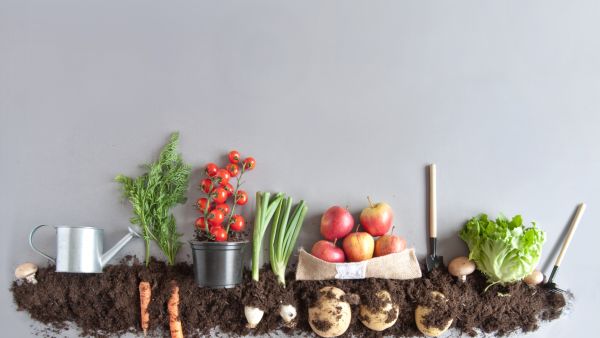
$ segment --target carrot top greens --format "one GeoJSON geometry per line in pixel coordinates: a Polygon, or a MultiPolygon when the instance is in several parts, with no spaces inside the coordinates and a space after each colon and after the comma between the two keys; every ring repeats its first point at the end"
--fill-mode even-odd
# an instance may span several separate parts
{"type": "Polygon", "coordinates": [[[122,184],[123,194],[132,204],[134,215],[130,220],[131,223],[140,226],[145,243],[145,263],[149,265],[150,253],[150,242],[154,240],[166,257],[169,265],[174,265],[176,255],[182,244],[179,239],[182,235],[177,232],[175,218],[171,210],[175,206],[186,202],[186,194],[191,168],[188,164],[184,163],[181,154],[177,152],[179,133],[173,133],[168,144],[163,148],[157,161],[143,166],[148,171],[137,178],[133,178],[122,175],[118,175],[115,180],[122,184]]]}

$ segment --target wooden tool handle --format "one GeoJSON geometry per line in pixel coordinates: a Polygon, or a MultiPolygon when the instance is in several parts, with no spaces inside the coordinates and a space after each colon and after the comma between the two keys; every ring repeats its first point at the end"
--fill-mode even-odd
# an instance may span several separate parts
{"type": "Polygon", "coordinates": [[[586,208],[585,203],[581,203],[578,208],[574,217],[570,225],[568,232],[558,256],[555,265],[557,267],[559,267],[566,252],[568,248],[574,234],[580,220],[586,208]]]}
{"type": "Polygon", "coordinates": [[[437,238],[437,215],[436,192],[436,165],[432,163],[429,167],[429,232],[430,238],[437,238]]]}

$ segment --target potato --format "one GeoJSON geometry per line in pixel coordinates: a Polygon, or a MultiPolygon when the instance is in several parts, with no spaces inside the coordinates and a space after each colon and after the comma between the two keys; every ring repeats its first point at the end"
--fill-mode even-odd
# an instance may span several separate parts
{"type": "Polygon", "coordinates": [[[375,331],[382,331],[394,325],[398,319],[399,309],[399,305],[393,305],[391,297],[388,291],[384,290],[380,290],[375,295],[382,301],[387,303],[385,306],[379,309],[375,310],[366,305],[361,305],[359,311],[360,314],[359,319],[368,328],[375,331]],[[393,314],[394,316],[392,320],[388,321],[389,312],[395,310],[393,314]]]}
{"type": "MultiPolygon", "coordinates": [[[[415,311],[415,319],[417,327],[424,335],[432,337],[437,337],[444,333],[448,329],[452,323],[453,319],[449,319],[445,326],[441,329],[433,327],[428,327],[423,324],[424,317],[428,315],[431,311],[431,308],[419,305],[415,311]]],[[[432,291],[432,296],[436,298],[440,298],[445,301],[445,297],[441,292],[432,291]]]]}
{"type": "Polygon", "coordinates": [[[308,309],[309,323],[314,332],[321,337],[335,337],[344,334],[349,327],[351,320],[351,311],[350,304],[340,299],[346,294],[338,288],[332,287],[325,287],[320,290],[320,297],[316,303],[308,309]]]}

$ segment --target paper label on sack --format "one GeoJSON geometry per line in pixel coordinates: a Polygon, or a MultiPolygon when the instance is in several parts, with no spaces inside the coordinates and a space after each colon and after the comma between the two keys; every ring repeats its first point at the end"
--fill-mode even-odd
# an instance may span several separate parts
{"type": "Polygon", "coordinates": [[[336,264],[336,272],[335,279],[364,279],[366,276],[366,270],[367,264],[366,260],[361,262],[344,263],[336,264]]]}

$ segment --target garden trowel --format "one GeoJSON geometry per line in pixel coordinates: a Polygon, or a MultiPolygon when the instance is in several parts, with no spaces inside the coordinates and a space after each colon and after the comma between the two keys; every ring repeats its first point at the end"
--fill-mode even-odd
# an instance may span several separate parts
{"type": "Polygon", "coordinates": [[[434,163],[429,166],[429,204],[428,202],[429,210],[429,238],[430,240],[429,253],[426,258],[426,263],[427,271],[430,272],[435,269],[443,266],[443,257],[437,255],[437,217],[436,194],[436,167],[434,163]]]}
{"type": "Polygon", "coordinates": [[[571,241],[579,222],[585,210],[586,206],[583,202],[578,207],[575,215],[572,220],[567,234],[565,238],[562,246],[551,273],[549,278],[545,286],[552,292],[564,293],[565,291],[557,287],[554,278],[555,278],[562,261],[571,241]]]}

